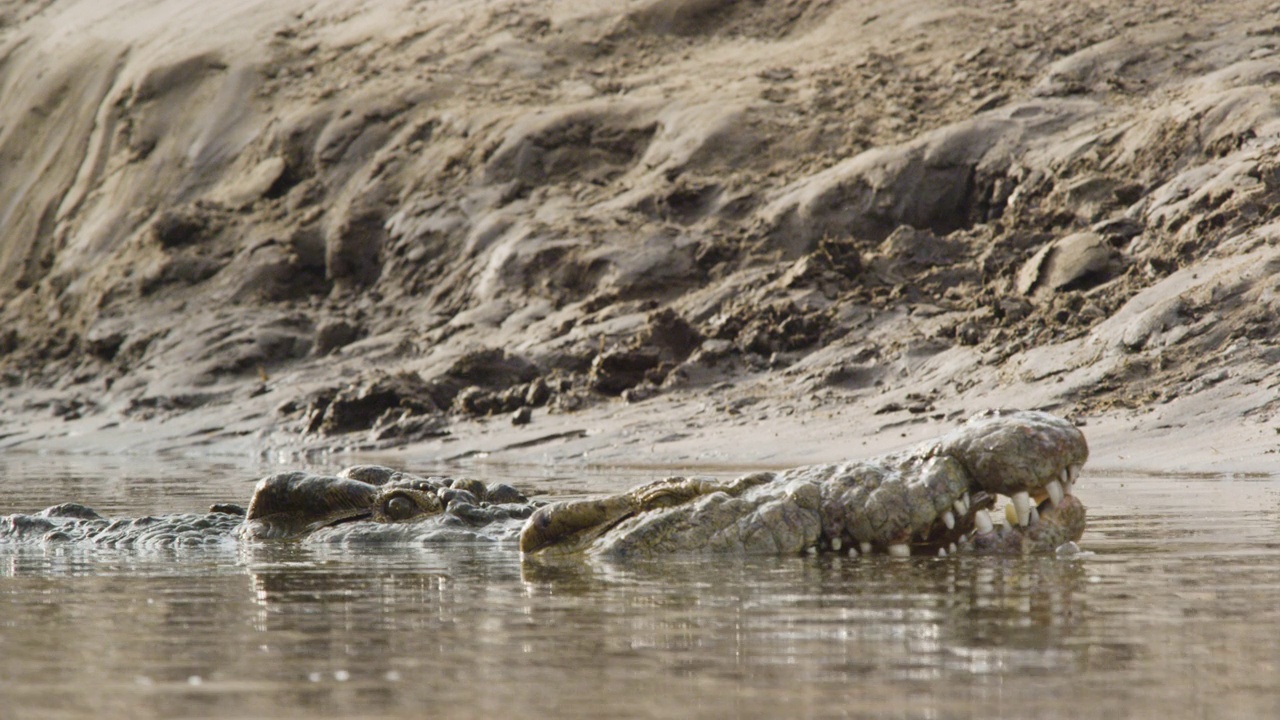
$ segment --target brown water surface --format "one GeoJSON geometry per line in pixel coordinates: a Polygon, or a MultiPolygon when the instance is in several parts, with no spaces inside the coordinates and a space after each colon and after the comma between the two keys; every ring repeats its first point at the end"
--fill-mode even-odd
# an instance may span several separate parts
{"type": "MultiPolygon", "coordinates": [[[[679,558],[650,563],[522,566],[514,546],[486,543],[428,547],[341,548],[263,545],[166,552],[0,547],[0,718],[119,717],[471,717],[1230,718],[1280,717],[1280,480],[1269,478],[1086,475],[1078,488],[1093,521],[1075,558],[679,558]]],[[[114,516],[193,510],[218,500],[246,500],[258,467],[177,459],[160,463],[10,456],[0,459],[0,515],[77,499],[114,516]]],[[[475,466],[468,473],[542,491],[557,486],[556,472],[475,466]]],[[[587,487],[626,486],[666,471],[581,469],[570,473],[587,487]]]]}

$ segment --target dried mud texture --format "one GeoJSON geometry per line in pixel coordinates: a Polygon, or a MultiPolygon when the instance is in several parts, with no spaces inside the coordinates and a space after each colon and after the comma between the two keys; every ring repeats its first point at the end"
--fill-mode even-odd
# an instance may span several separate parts
{"type": "MultiPolygon", "coordinates": [[[[39,446],[122,426],[167,434],[163,445],[378,448],[429,440],[442,456],[493,429],[579,415],[602,428],[619,407],[651,407],[628,431],[651,438],[694,437],[716,423],[769,429],[800,417],[831,417],[850,433],[953,418],[998,403],[1048,408],[1079,417],[1134,417],[1191,432],[1206,422],[1247,424],[1262,439],[1274,416],[1280,180],[1280,5],[1240,0],[1212,3],[895,2],[646,0],[628,3],[524,2],[246,2],[197,8],[176,0],[0,2],[0,214],[0,444],[39,446]]],[[[562,423],[546,437],[581,437],[562,423]]]]}

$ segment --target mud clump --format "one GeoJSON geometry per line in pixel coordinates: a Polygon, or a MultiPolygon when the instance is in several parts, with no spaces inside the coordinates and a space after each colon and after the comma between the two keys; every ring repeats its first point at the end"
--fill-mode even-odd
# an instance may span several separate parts
{"type": "MultiPolygon", "coordinates": [[[[303,410],[305,432],[335,435],[369,429],[377,425],[386,425],[412,416],[437,413],[440,409],[436,404],[426,383],[416,375],[406,373],[379,377],[359,384],[328,389],[314,393],[303,410]]],[[[291,411],[293,407],[286,407],[285,411],[291,411]]]]}
{"type": "Polygon", "coordinates": [[[795,303],[775,303],[763,308],[739,308],[719,320],[712,336],[716,338],[731,341],[742,352],[753,353],[767,357],[773,354],[802,350],[820,342],[825,331],[832,327],[832,316],[831,311],[799,308],[795,303]]]}
{"type": "Polygon", "coordinates": [[[590,370],[589,383],[592,390],[608,395],[617,395],[647,380],[656,384],[660,383],[665,375],[659,369],[661,357],[659,352],[651,348],[627,348],[599,354],[594,359],[590,370]]]}
{"type": "Polygon", "coordinates": [[[682,361],[699,346],[703,338],[700,332],[672,309],[668,308],[651,313],[648,317],[646,326],[636,341],[639,346],[656,348],[661,361],[676,363],[682,361]]]}
{"type": "Polygon", "coordinates": [[[530,383],[538,378],[542,371],[521,356],[511,355],[500,349],[486,349],[467,353],[444,372],[430,381],[431,390],[442,406],[470,415],[479,416],[512,411],[526,405],[539,405],[545,401],[545,393],[533,390],[530,383]]]}
{"type": "Polygon", "coordinates": [[[171,249],[205,242],[221,229],[222,221],[218,215],[207,208],[197,204],[163,210],[149,226],[149,235],[160,247],[171,249]]]}
{"type": "Polygon", "coordinates": [[[650,389],[642,393],[638,391],[629,394],[628,398],[651,397],[665,380],[670,370],[688,357],[702,342],[702,334],[682,317],[669,308],[648,314],[645,326],[627,345],[596,354],[588,371],[587,384],[591,390],[608,396],[619,396],[646,383],[650,389]]]}
{"type": "Polygon", "coordinates": [[[550,392],[545,382],[540,377],[532,382],[515,385],[499,391],[489,390],[473,385],[462,389],[454,398],[452,409],[456,412],[472,416],[485,416],[513,412],[543,406],[550,398],[550,392]]]}

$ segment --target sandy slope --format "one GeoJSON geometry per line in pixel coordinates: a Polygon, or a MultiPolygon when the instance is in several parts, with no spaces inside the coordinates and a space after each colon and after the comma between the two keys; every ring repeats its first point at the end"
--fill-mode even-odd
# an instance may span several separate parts
{"type": "Polygon", "coordinates": [[[0,4],[0,447],[295,453],[331,448],[395,450],[401,463],[470,456],[561,462],[790,463],[849,457],[932,434],[967,413],[990,406],[1046,407],[1088,424],[1097,466],[1271,471],[1280,438],[1275,413],[1280,113],[1280,8],[1269,3],[837,2],[251,2],[59,0],[0,4]]]}

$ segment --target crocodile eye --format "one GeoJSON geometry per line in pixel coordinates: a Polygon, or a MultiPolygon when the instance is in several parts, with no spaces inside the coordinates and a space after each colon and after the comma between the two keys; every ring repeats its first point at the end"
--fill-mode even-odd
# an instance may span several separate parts
{"type": "Polygon", "coordinates": [[[387,517],[393,520],[405,520],[414,516],[417,512],[417,507],[411,500],[402,496],[397,496],[389,499],[384,507],[384,512],[387,517]]]}

